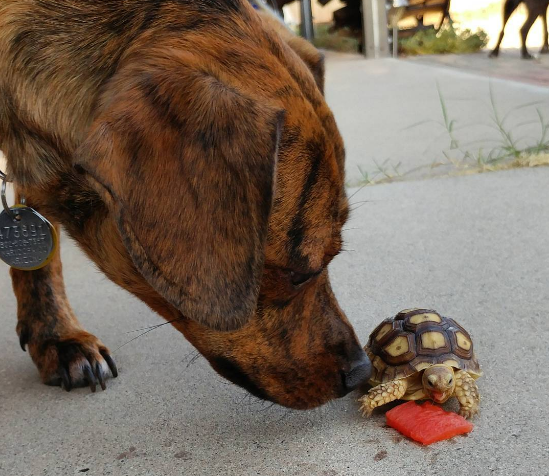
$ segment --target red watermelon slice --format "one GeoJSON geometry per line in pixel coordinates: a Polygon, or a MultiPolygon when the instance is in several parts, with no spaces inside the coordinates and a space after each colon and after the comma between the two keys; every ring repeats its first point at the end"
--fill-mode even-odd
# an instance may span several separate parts
{"type": "Polygon", "coordinates": [[[441,408],[426,401],[423,405],[418,405],[413,400],[389,410],[386,414],[387,424],[400,432],[406,436],[425,445],[431,444],[435,442],[451,438],[457,435],[467,433],[473,429],[473,425],[460,415],[452,412],[447,412],[441,408]]]}

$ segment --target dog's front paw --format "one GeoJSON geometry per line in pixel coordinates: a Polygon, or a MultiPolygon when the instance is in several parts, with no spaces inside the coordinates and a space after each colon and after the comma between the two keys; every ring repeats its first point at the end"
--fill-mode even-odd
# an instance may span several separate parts
{"type": "Polygon", "coordinates": [[[108,349],[95,336],[84,331],[78,331],[67,336],[56,338],[48,338],[34,343],[32,339],[28,342],[29,351],[33,360],[38,368],[43,382],[49,385],[58,385],[68,391],[75,387],[89,386],[92,392],[95,392],[98,384],[104,391],[106,387],[105,381],[108,377],[109,369],[113,377],[117,377],[118,371],[115,363],[108,349]]]}
{"type": "Polygon", "coordinates": [[[549,54],[549,47],[548,45],[544,45],[540,51],[539,53],[542,54],[549,54]]]}

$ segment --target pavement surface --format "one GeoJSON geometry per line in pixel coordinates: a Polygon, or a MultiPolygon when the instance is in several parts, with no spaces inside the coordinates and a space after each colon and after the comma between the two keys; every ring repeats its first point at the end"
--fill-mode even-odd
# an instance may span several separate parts
{"type": "MultiPolygon", "coordinates": [[[[548,344],[549,250],[546,240],[549,230],[549,169],[529,169],[463,177],[365,187],[353,197],[353,204],[368,201],[354,211],[346,237],[349,251],[336,259],[330,271],[336,294],[363,342],[380,320],[410,306],[429,306],[455,318],[471,332],[485,376],[481,378],[482,412],[471,435],[425,447],[409,442],[385,425],[382,413],[363,421],[353,395],[311,412],[290,411],[251,400],[237,387],[225,384],[201,357],[193,363],[192,348],[177,331],[167,326],[150,333],[114,352],[121,371],[118,379],[109,381],[107,391],[91,394],[87,388],[68,392],[41,384],[29,356],[21,351],[14,331],[16,306],[5,265],[0,268],[1,333],[0,338],[0,472],[1,476],[70,475],[86,471],[86,475],[294,475],[343,476],[427,474],[467,475],[549,475],[549,394],[548,344]]],[[[131,339],[129,331],[160,322],[145,306],[106,280],[67,239],[62,244],[68,295],[82,323],[114,350],[131,339]]]]}
{"type": "MultiPolygon", "coordinates": [[[[485,375],[479,381],[483,409],[470,435],[425,447],[411,443],[386,426],[382,411],[366,421],[358,414],[357,393],[313,411],[291,411],[250,399],[243,391],[219,378],[177,331],[166,325],[120,348],[136,335],[128,332],[163,322],[145,306],[107,280],[65,236],[61,245],[68,296],[82,324],[112,349],[120,369],[120,378],[108,381],[107,391],[91,394],[87,388],[67,392],[42,385],[29,356],[21,351],[15,331],[16,306],[6,265],[0,266],[0,476],[79,475],[148,476],[181,475],[274,476],[279,474],[317,476],[475,475],[549,476],[549,457],[549,327],[547,316],[549,305],[549,167],[459,177],[401,182],[350,191],[354,210],[346,229],[346,249],[331,265],[332,285],[363,343],[380,320],[410,306],[432,307],[455,319],[471,332],[485,375]]],[[[402,126],[436,110],[435,77],[456,96],[475,97],[487,80],[451,70],[397,61],[364,62],[345,57],[329,57],[328,96],[345,136],[350,165],[385,150],[399,151],[412,165],[430,133],[426,128],[419,136],[388,127],[396,121],[402,126]]],[[[547,97],[544,89],[510,82],[493,83],[505,91],[503,105],[547,97]]]]}
{"type": "Polygon", "coordinates": [[[538,54],[537,49],[532,48],[530,52],[536,57],[532,60],[522,60],[518,49],[502,49],[497,59],[488,59],[488,51],[465,55],[430,55],[410,57],[406,58],[407,61],[436,66],[443,66],[474,73],[493,78],[498,78],[529,83],[535,85],[549,87],[549,54],[538,54]]]}
{"type": "MultiPolygon", "coordinates": [[[[403,177],[414,171],[413,177],[430,175],[436,171],[430,169],[430,165],[463,160],[465,153],[487,157],[505,144],[504,134],[496,126],[495,115],[503,122],[503,128],[511,137],[518,150],[535,145],[543,135],[542,131],[549,122],[549,87],[479,74],[475,70],[483,61],[487,66],[495,63],[485,55],[461,58],[462,66],[448,67],[441,63],[453,63],[443,55],[436,60],[386,59],[366,62],[358,55],[327,53],[326,98],[334,113],[346,145],[347,157],[347,178],[350,185],[360,183],[365,178],[381,178],[386,174],[403,177]],[[454,144],[445,125],[442,102],[447,112],[447,124],[452,123],[454,144]]],[[[501,51],[503,63],[509,51],[501,51]]],[[[549,68],[545,65],[547,78],[549,78],[549,68]]]]}

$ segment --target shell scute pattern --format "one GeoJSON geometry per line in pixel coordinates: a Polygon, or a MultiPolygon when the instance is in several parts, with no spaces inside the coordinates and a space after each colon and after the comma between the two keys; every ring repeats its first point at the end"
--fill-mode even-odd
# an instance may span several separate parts
{"type": "Polygon", "coordinates": [[[470,336],[467,331],[452,319],[444,317],[432,310],[424,309],[414,309],[401,312],[394,317],[384,320],[371,334],[366,349],[373,363],[373,372],[372,379],[378,382],[385,382],[400,378],[404,378],[436,364],[443,364],[474,373],[481,372],[473,351],[473,344],[470,336]]]}

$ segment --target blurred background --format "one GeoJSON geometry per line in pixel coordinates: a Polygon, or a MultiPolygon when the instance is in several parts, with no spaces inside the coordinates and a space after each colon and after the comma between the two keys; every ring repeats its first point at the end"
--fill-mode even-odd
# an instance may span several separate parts
{"type": "MultiPolygon", "coordinates": [[[[487,47],[491,49],[495,46],[502,24],[502,2],[498,0],[450,0],[450,17],[459,26],[475,31],[479,29],[485,32],[488,38],[487,47]]],[[[317,35],[323,36],[325,30],[333,26],[334,18],[334,12],[340,12],[347,7],[352,6],[355,11],[355,19],[349,19],[350,25],[360,21],[357,8],[361,1],[323,0],[311,0],[312,17],[317,35]]],[[[299,1],[273,0],[283,5],[284,19],[290,25],[296,27],[300,24],[300,8],[299,1]]],[[[508,31],[518,32],[527,18],[527,9],[523,3],[512,16],[507,25],[508,31]]],[[[543,40],[543,27],[541,19],[537,19],[529,34],[529,40],[534,44],[541,44],[543,40]]],[[[442,14],[438,11],[428,11],[418,14],[424,16],[424,25],[438,25],[442,14]]],[[[504,37],[501,48],[520,48],[520,36],[516,34],[509,34],[504,37]]],[[[398,22],[400,28],[411,28],[417,24],[416,17],[407,17],[398,22]]],[[[410,0],[409,4],[418,6],[423,3],[434,4],[444,3],[441,1],[410,0]]],[[[340,36],[345,36],[345,32],[340,32],[340,36]]]]}

